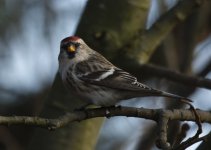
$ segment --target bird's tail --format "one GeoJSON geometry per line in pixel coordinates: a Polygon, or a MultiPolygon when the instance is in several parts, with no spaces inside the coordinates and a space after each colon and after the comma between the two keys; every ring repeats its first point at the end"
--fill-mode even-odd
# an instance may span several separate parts
{"type": "Polygon", "coordinates": [[[139,93],[142,93],[142,96],[159,96],[172,98],[177,99],[184,102],[184,103],[188,103],[193,102],[192,100],[185,97],[170,93],[163,91],[162,91],[155,89],[149,89],[151,90],[146,90],[143,95],[143,89],[142,92],[139,93]]]}
{"type": "Polygon", "coordinates": [[[172,98],[183,100],[185,100],[189,102],[194,102],[192,100],[185,97],[184,97],[174,94],[162,91],[159,92],[161,92],[161,96],[172,98]]]}

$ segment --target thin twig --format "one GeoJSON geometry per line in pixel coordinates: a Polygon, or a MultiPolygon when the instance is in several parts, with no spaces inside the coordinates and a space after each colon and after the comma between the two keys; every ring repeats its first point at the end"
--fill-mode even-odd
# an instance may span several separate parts
{"type": "Polygon", "coordinates": [[[197,112],[193,105],[191,103],[184,101],[184,102],[190,106],[190,110],[192,110],[194,115],[195,115],[195,117],[196,121],[195,121],[198,127],[196,134],[192,137],[191,137],[185,141],[180,144],[180,145],[175,148],[172,149],[180,150],[178,149],[183,149],[187,148],[189,143],[191,143],[191,142],[196,140],[202,132],[202,126],[200,116],[197,112]]]}
{"type": "Polygon", "coordinates": [[[192,145],[196,143],[201,141],[205,141],[211,136],[211,132],[208,133],[208,134],[204,136],[193,140],[187,143],[186,144],[186,145],[181,146],[174,150],[183,150],[192,145]]]}
{"type": "Polygon", "coordinates": [[[160,66],[156,66],[151,64],[144,64],[146,65],[141,65],[139,69],[143,71],[145,73],[151,73],[149,74],[158,77],[160,77],[171,80],[175,82],[178,82],[185,85],[196,87],[202,87],[204,88],[211,89],[211,79],[209,79],[193,76],[185,75],[176,71],[171,70],[160,66]]]}
{"type": "Polygon", "coordinates": [[[190,128],[189,124],[185,123],[184,123],[181,128],[180,131],[175,140],[172,144],[172,147],[176,147],[176,145],[180,145],[178,144],[182,143],[183,140],[187,137],[187,133],[190,129],[190,128]]]}

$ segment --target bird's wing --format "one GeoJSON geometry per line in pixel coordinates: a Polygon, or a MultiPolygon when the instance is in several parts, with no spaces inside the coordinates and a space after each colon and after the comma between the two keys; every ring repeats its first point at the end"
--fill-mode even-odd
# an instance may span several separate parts
{"type": "Polygon", "coordinates": [[[111,88],[123,90],[139,91],[142,90],[146,91],[152,90],[151,88],[145,85],[138,82],[137,83],[137,78],[132,75],[129,73],[121,69],[116,67],[105,58],[103,56],[96,52],[94,57],[92,57],[87,61],[82,62],[77,64],[75,68],[75,72],[77,77],[81,80],[90,84],[92,84],[106,87],[111,88]]]}
{"type": "Polygon", "coordinates": [[[108,69],[99,70],[92,72],[84,74],[79,74],[78,77],[81,80],[90,84],[92,84],[106,87],[123,90],[139,91],[141,90],[145,91],[148,90],[152,90],[152,88],[138,82],[136,77],[133,76],[127,72],[121,69],[114,67],[112,67],[108,69]]]}
{"type": "Polygon", "coordinates": [[[82,62],[75,67],[75,71],[76,75],[78,78],[86,83],[115,89],[122,90],[133,91],[137,91],[145,94],[142,95],[149,96],[161,96],[170,97],[178,99],[184,99],[188,101],[189,102],[191,102],[191,100],[187,98],[155,89],[154,89],[143,84],[137,81],[137,78],[132,75],[129,73],[121,69],[114,66],[104,58],[102,60],[101,58],[101,63],[97,63],[97,64],[93,62],[92,63],[88,63],[82,62]]]}
{"type": "MultiPolygon", "coordinates": [[[[150,96],[154,95],[155,96],[162,96],[174,98],[188,100],[186,101],[191,102],[191,100],[187,98],[183,97],[173,94],[158,90],[154,89],[143,84],[137,81],[137,78],[132,75],[129,73],[121,69],[116,67],[108,61],[102,56],[100,57],[95,57],[90,60],[89,59],[87,64],[87,62],[82,62],[77,64],[75,68],[75,73],[78,78],[86,83],[116,89],[120,90],[135,91],[140,92],[145,94],[142,95],[150,96]]],[[[96,55],[100,55],[97,52],[96,55]]]]}

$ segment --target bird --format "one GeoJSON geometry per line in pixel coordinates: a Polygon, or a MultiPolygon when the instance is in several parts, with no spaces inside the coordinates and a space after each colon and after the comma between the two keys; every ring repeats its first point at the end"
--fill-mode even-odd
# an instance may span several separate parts
{"type": "Polygon", "coordinates": [[[96,51],[90,48],[84,41],[84,40],[77,36],[70,36],[63,39],[60,44],[60,52],[58,57],[59,65],[59,73],[64,84],[71,93],[81,98],[81,100],[85,102],[89,105],[108,106],[113,106],[117,103],[123,100],[127,100],[133,98],[152,96],[157,96],[168,97],[181,100],[187,103],[191,102],[191,100],[185,97],[159,90],[146,85],[138,81],[136,77],[120,68],[115,66],[102,55],[96,51]]]}

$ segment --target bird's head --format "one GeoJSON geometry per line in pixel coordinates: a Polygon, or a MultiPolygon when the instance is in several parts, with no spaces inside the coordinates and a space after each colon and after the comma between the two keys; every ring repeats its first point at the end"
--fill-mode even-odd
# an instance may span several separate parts
{"type": "Polygon", "coordinates": [[[59,62],[63,61],[64,62],[69,62],[76,63],[83,60],[88,59],[90,53],[92,53],[92,51],[86,44],[82,39],[76,36],[65,37],[61,42],[60,47],[59,62]]]}
{"type": "Polygon", "coordinates": [[[73,58],[74,58],[75,54],[78,52],[79,48],[80,47],[82,43],[82,39],[78,38],[80,37],[74,36],[69,36],[71,37],[67,37],[62,40],[60,46],[60,54],[63,53],[65,53],[70,59],[73,58]]]}

